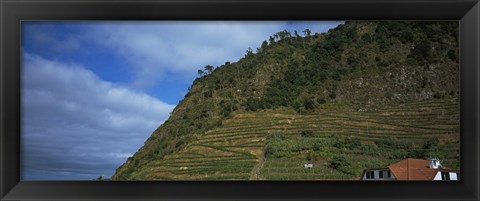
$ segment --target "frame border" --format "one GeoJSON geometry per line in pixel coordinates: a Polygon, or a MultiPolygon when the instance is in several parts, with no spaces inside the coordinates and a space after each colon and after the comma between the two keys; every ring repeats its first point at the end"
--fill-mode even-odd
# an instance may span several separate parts
{"type": "Polygon", "coordinates": [[[388,1],[376,0],[255,0],[136,0],[0,0],[0,170],[0,200],[147,200],[202,200],[206,199],[223,200],[358,200],[479,200],[479,159],[480,73],[480,4],[478,0],[392,0],[388,1]],[[436,183],[425,181],[407,182],[397,181],[393,182],[357,181],[290,181],[286,182],[274,181],[114,181],[106,182],[84,181],[20,181],[20,21],[25,20],[339,20],[458,20],[460,24],[460,77],[461,163],[461,172],[463,176],[460,182],[446,182],[436,183]]]}

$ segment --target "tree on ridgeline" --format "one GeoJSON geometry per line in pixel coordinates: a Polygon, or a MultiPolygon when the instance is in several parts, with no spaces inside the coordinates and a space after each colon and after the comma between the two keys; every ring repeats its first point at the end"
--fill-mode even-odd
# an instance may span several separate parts
{"type": "Polygon", "coordinates": [[[307,29],[306,28],[303,32],[305,35],[305,36],[309,37],[307,36],[310,36],[311,32],[311,30],[307,29]]]}
{"type": "Polygon", "coordinates": [[[205,71],[209,74],[213,72],[214,67],[210,65],[208,65],[204,67],[205,71]]]}
{"type": "Polygon", "coordinates": [[[275,38],[273,36],[269,36],[269,40],[270,44],[273,44],[275,42],[275,38]]]}
{"type": "Polygon", "coordinates": [[[294,36],[298,38],[302,37],[298,34],[297,30],[294,30],[294,36]]]}
{"type": "Polygon", "coordinates": [[[265,50],[267,48],[268,44],[268,43],[265,39],[262,43],[261,48],[260,46],[260,50],[265,50]]]}
{"type": "Polygon", "coordinates": [[[204,74],[204,71],[200,69],[196,72],[198,73],[200,77],[204,74]]]}
{"type": "Polygon", "coordinates": [[[249,47],[246,51],[246,57],[253,56],[253,50],[249,47]]]}

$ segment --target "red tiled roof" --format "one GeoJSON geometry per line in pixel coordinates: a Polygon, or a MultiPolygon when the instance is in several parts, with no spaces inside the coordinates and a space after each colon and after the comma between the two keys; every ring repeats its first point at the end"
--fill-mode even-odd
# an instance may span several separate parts
{"type": "Polygon", "coordinates": [[[427,160],[407,158],[407,159],[398,162],[391,165],[387,167],[392,171],[397,180],[433,180],[438,171],[438,169],[433,169],[429,168],[428,162],[427,160]]]}

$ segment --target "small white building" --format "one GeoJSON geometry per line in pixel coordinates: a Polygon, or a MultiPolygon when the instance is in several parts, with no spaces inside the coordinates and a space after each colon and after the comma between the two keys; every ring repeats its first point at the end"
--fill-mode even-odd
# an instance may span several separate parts
{"type": "Polygon", "coordinates": [[[459,175],[458,171],[446,168],[442,166],[437,158],[432,158],[428,160],[407,158],[407,159],[395,163],[383,168],[365,169],[360,180],[459,180],[459,175]]]}

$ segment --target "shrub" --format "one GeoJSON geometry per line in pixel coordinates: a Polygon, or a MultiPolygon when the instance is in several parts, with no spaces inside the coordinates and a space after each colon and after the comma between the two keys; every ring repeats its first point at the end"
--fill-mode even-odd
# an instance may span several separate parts
{"type": "Polygon", "coordinates": [[[422,149],[433,149],[438,147],[439,141],[437,138],[432,138],[430,139],[423,144],[422,149]]]}
{"type": "Polygon", "coordinates": [[[283,133],[273,133],[267,136],[267,143],[273,141],[279,141],[284,140],[286,139],[286,135],[283,133]]]}
{"type": "Polygon", "coordinates": [[[336,95],[336,91],[333,91],[333,90],[329,92],[329,97],[332,99],[336,99],[337,93],[336,95]]]}
{"type": "Polygon", "coordinates": [[[304,105],[305,109],[310,110],[315,108],[315,104],[313,100],[311,99],[305,99],[304,101],[304,105]]]}
{"type": "Polygon", "coordinates": [[[412,142],[408,140],[399,140],[396,138],[392,137],[388,137],[388,138],[381,140],[377,140],[376,139],[375,144],[381,147],[387,148],[398,149],[411,149],[413,146],[413,142],[412,142]]]}
{"type": "Polygon", "coordinates": [[[373,156],[379,156],[381,152],[379,152],[376,145],[371,143],[364,143],[358,148],[362,154],[365,154],[373,156]]]}
{"type": "Polygon", "coordinates": [[[313,158],[312,153],[309,152],[306,157],[307,162],[308,161],[312,161],[313,158]]]}
{"type": "Polygon", "coordinates": [[[344,156],[338,155],[336,155],[332,157],[329,162],[331,162],[330,163],[329,167],[333,169],[339,170],[343,167],[350,165],[350,163],[346,160],[344,156]]]}
{"type": "Polygon", "coordinates": [[[438,92],[434,93],[433,97],[437,99],[439,99],[444,98],[445,94],[443,93],[438,92]]]}
{"type": "Polygon", "coordinates": [[[355,167],[352,166],[351,162],[346,159],[343,155],[335,155],[328,161],[330,162],[329,167],[338,171],[348,174],[352,174],[352,175],[356,173],[355,167]]]}
{"type": "Polygon", "coordinates": [[[334,136],[333,139],[333,146],[337,148],[341,149],[345,147],[344,138],[343,138],[339,136],[334,136]]]}
{"type": "Polygon", "coordinates": [[[395,150],[391,150],[389,158],[392,159],[404,159],[408,157],[412,157],[410,155],[411,152],[405,151],[407,150],[396,149],[395,150]]]}
{"type": "Polygon", "coordinates": [[[406,156],[406,157],[411,158],[426,158],[427,152],[425,150],[421,150],[417,149],[418,150],[413,150],[409,152],[408,153],[406,156]]]}
{"type": "Polygon", "coordinates": [[[272,141],[268,142],[265,148],[265,156],[268,157],[279,158],[286,157],[290,157],[292,153],[298,149],[298,146],[297,146],[289,140],[283,140],[279,141],[272,141]]]}
{"type": "Polygon", "coordinates": [[[246,104],[246,109],[252,111],[256,111],[260,109],[263,109],[263,106],[260,100],[252,99],[254,98],[251,98],[247,99],[247,100],[245,104],[246,104]]]}
{"type": "Polygon", "coordinates": [[[315,151],[319,151],[321,149],[322,145],[321,143],[316,142],[312,145],[312,149],[315,151]]]}
{"type": "Polygon", "coordinates": [[[301,136],[304,137],[313,137],[314,135],[313,136],[313,131],[309,130],[304,130],[302,131],[301,132],[301,136]]]}
{"type": "Polygon", "coordinates": [[[181,147],[185,142],[184,143],[184,139],[181,139],[178,141],[177,142],[175,145],[176,150],[177,149],[181,147]]]}
{"type": "Polygon", "coordinates": [[[350,138],[346,138],[345,141],[346,146],[351,149],[357,148],[361,146],[362,145],[361,141],[359,137],[354,137],[350,138]]]}
{"type": "Polygon", "coordinates": [[[325,104],[326,102],[326,100],[322,97],[317,99],[318,104],[325,104]]]}
{"type": "Polygon", "coordinates": [[[290,157],[292,152],[298,149],[298,145],[286,139],[286,137],[284,133],[274,133],[268,136],[267,137],[267,143],[265,149],[265,157],[271,157],[275,158],[290,157]]]}

